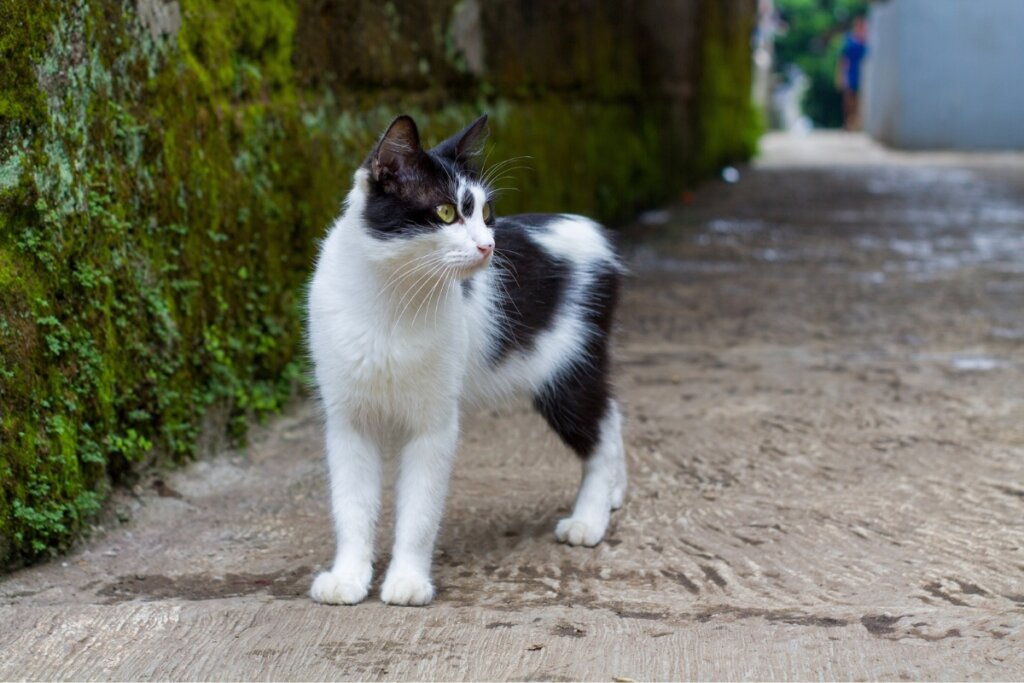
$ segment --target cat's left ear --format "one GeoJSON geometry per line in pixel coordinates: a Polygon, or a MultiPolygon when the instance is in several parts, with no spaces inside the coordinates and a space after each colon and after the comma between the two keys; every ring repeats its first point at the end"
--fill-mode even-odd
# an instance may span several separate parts
{"type": "Polygon", "coordinates": [[[461,131],[442,142],[434,148],[435,152],[469,168],[474,167],[474,159],[479,155],[487,136],[487,126],[488,116],[484,114],[461,131]]]}

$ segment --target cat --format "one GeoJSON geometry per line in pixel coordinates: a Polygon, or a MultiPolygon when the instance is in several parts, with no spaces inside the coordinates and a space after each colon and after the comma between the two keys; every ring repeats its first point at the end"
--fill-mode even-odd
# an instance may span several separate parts
{"type": "Polygon", "coordinates": [[[558,435],[583,461],[582,481],[571,515],[556,524],[555,538],[571,545],[596,546],[605,534],[611,510],[622,506],[627,484],[620,411],[610,386],[610,344],[614,309],[624,269],[604,228],[580,216],[534,214],[497,217],[492,209],[492,191],[478,167],[479,151],[486,136],[486,114],[431,150],[422,149],[416,123],[407,115],[394,120],[356,173],[342,213],[324,238],[309,289],[308,340],[324,415],[331,501],[337,545],[333,567],[315,577],[310,596],[320,603],[355,604],[367,597],[371,585],[376,521],[381,502],[381,459],[392,451],[401,454],[396,487],[396,528],[391,562],[381,586],[380,599],[394,605],[425,605],[434,598],[431,561],[457,444],[461,408],[494,404],[514,395],[526,395],[558,435]]]}

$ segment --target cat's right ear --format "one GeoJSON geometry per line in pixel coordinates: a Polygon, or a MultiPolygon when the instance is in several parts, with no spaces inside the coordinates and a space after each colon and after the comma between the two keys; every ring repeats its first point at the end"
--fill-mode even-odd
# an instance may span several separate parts
{"type": "Polygon", "coordinates": [[[476,171],[474,159],[479,155],[487,136],[487,126],[488,116],[484,114],[458,133],[447,139],[434,148],[434,152],[447,157],[459,164],[467,166],[476,171]]]}
{"type": "Polygon", "coordinates": [[[419,136],[415,122],[410,116],[402,115],[395,119],[382,137],[370,158],[369,169],[373,180],[389,185],[393,183],[400,185],[415,178],[422,153],[419,136]]]}

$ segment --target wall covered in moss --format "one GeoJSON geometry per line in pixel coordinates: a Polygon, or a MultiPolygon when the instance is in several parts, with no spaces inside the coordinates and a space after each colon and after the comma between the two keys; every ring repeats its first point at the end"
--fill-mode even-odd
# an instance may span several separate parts
{"type": "Polygon", "coordinates": [[[301,294],[318,241],[347,190],[352,171],[387,122],[401,110],[417,116],[429,141],[436,141],[482,111],[492,114],[491,160],[527,156],[505,182],[519,190],[502,196],[497,210],[576,210],[616,222],[669,197],[702,173],[751,152],[754,119],[748,103],[749,61],[746,52],[753,3],[693,0],[678,2],[409,0],[401,3],[350,0],[6,0],[0,4],[0,566],[31,560],[67,545],[99,509],[110,484],[155,457],[179,459],[195,456],[202,433],[225,431],[239,438],[248,419],[278,409],[302,374],[301,294]]]}

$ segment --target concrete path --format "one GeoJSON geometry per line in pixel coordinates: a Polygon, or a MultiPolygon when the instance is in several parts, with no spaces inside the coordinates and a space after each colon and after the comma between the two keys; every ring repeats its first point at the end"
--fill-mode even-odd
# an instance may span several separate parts
{"type": "Polygon", "coordinates": [[[763,159],[735,185],[711,184],[683,209],[648,216],[622,309],[619,380],[625,408],[632,490],[605,543],[593,550],[556,545],[551,530],[574,496],[578,464],[524,408],[469,418],[436,562],[437,602],[426,608],[387,608],[376,596],[352,608],[316,606],[306,596],[311,577],[332,555],[318,421],[307,403],[255,434],[250,446],[156,478],[115,499],[125,521],[66,558],[19,572],[0,582],[0,679],[950,679],[1024,679],[1024,156],[905,156],[884,152],[858,137],[822,134],[802,139],[769,137],[763,159]]]}

